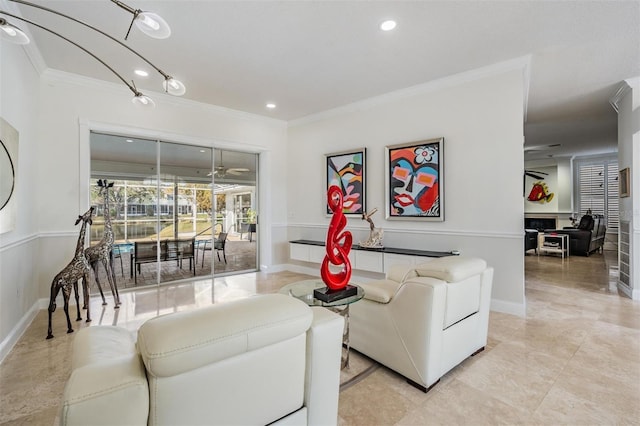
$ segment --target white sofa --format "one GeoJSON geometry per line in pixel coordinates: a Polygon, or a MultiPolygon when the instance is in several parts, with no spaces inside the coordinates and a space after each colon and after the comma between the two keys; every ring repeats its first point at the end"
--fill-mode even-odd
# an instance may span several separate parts
{"type": "Polygon", "coordinates": [[[323,308],[311,308],[295,298],[278,294],[257,296],[191,311],[178,312],[150,319],[142,325],[137,334],[137,343],[134,334],[120,327],[96,326],[80,330],[73,341],[72,372],[65,388],[60,418],[61,425],[258,425],[265,424],[328,425],[337,423],[337,417],[343,318],[323,308]]]}
{"type": "Polygon", "coordinates": [[[493,270],[482,259],[459,256],[450,256],[433,260],[417,266],[398,265],[391,268],[385,279],[361,284],[365,291],[365,299],[350,305],[350,341],[351,347],[406,377],[410,383],[426,392],[446,373],[468,357],[484,349],[487,337],[493,270]]]}

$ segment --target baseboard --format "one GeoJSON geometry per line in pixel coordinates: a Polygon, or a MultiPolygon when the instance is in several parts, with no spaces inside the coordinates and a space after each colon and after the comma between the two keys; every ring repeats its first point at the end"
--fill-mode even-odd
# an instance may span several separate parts
{"type": "Polygon", "coordinates": [[[288,271],[289,269],[287,264],[281,264],[277,265],[273,265],[269,266],[265,265],[260,265],[260,271],[266,273],[275,273],[279,272],[288,271]]]}
{"type": "Polygon", "coordinates": [[[640,289],[632,289],[623,284],[619,283],[618,281],[617,286],[618,290],[624,294],[626,296],[633,300],[640,300],[640,289]]]}
{"type": "Polygon", "coordinates": [[[45,299],[38,299],[32,306],[23,316],[14,327],[7,336],[0,344],[0,363],[2,363],[29,326],[39,311],[40,310],[48,306],[48,301],[45,299]]]}
{"type": "Polygon", "coordinates": [[[523,318],[526,317],[526,303],[519,304],[502,300],[492,299],[491,301],[490,310],[493,311],[509,314],[518,316],[523,318]]]}

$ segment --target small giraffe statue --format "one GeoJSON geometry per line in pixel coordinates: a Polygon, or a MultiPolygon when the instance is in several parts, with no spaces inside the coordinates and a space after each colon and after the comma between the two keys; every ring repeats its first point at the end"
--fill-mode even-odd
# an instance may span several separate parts
{"type": "MultiPolygon", "coordinates": [[[[94,272],[96,283],[102,298],[102,305],[107,305],[99,279],[98,272],[98,262],[101,261],[105,269],[114,300],[114,308],[118,310],[120,302],[113,265],[113,255],[112,251],[114,238],[110,217],[109,202],[109,188],[113,187],[113,182],[109,183],[105,180],[100,179],[97,184],[100,188],[100,192],[103,196],[104,210],[104,234],[101,240],[97,244],[86,249],[85,254],[88,261],[94,272]]],[[[89,284],[86,281],[83,286],[87,296],[89,284]]],[[[88,302],[88,297],[85,297],[85,308],[88,302]]]]}
{"type": "MultiPolygon", "coordinates": [[[[51,287],[50,301],[48,309],[48,333],[46,338],[50,339],[54,337],[52,333],[52,315],[56,308],[56,297],[61,289],[64,300],[64,309],[66,316],[68,328],[67,333],[73,333],[68,310],[69,300],[71,294],[72,288],[75,292],[75,297],[77,308],[77,316],[76,321],[81,320],[78,289],[78,280],[82,278],[86,282],[90,273],[90,267],[84,253],[84,248],[86,229],[87,223],[91,224],[94,207],[92,207],[75,221],[75,225],[82,222],[74,257],[66,267],[54,277],[51,287]]],[[[87,303],[87,322],[91,321],[89,308],[87,303]]],[[[85,302],[88,295],[85,293],[85,302]]]]}

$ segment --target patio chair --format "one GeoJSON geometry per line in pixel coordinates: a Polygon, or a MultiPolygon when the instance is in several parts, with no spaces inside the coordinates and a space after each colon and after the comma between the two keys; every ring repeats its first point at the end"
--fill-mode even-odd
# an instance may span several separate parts
{"type": "MultiPolygon", "coordinates": [[[[221,261],[220,254],[221,250],[223,254],[224,262],[227,263],[225,248],[228,233],[224,232],[220,232],[214,241],[213,248],[216,252],[219,261],[221,261]]],[[[202,248],[203,250],[202,262],[202,266],[204,266],[204,260],[206,251],[211,251],[212,249],[211,244],[210,246],[211,240],[207,240],[202,248]]]]}

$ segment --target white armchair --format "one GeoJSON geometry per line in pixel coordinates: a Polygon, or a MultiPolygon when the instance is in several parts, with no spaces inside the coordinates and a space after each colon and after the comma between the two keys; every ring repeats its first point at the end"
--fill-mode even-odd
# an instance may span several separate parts
{"type": "Polygon", "coordinates": [[[196,310],[174,313],[150,319],[140,327],[136,344],[132,333],[120,327],[96,326],[80,330],[74,341],[71,376],[66,386],[60,419],[62,425],[134,425],[188,425],[277,424],[323,425],[337,424],[337,415],[343,318],[323,308],[311,308],[295,298],[278,294],[261,295],[196,310]]]}
{"type": "Polygon", "coordinates": [[[450,256],[433,260],[417,266],[394,265],[387,274],[387,279],[360,284],[365,289],[365,298],[350,307],[350,339],[351,347],[406,377],[410,383],[426,392],[446,373],[468,357],[484,349],[487,337],[493,271],[482,259],[457,256],[450,256]]]}

